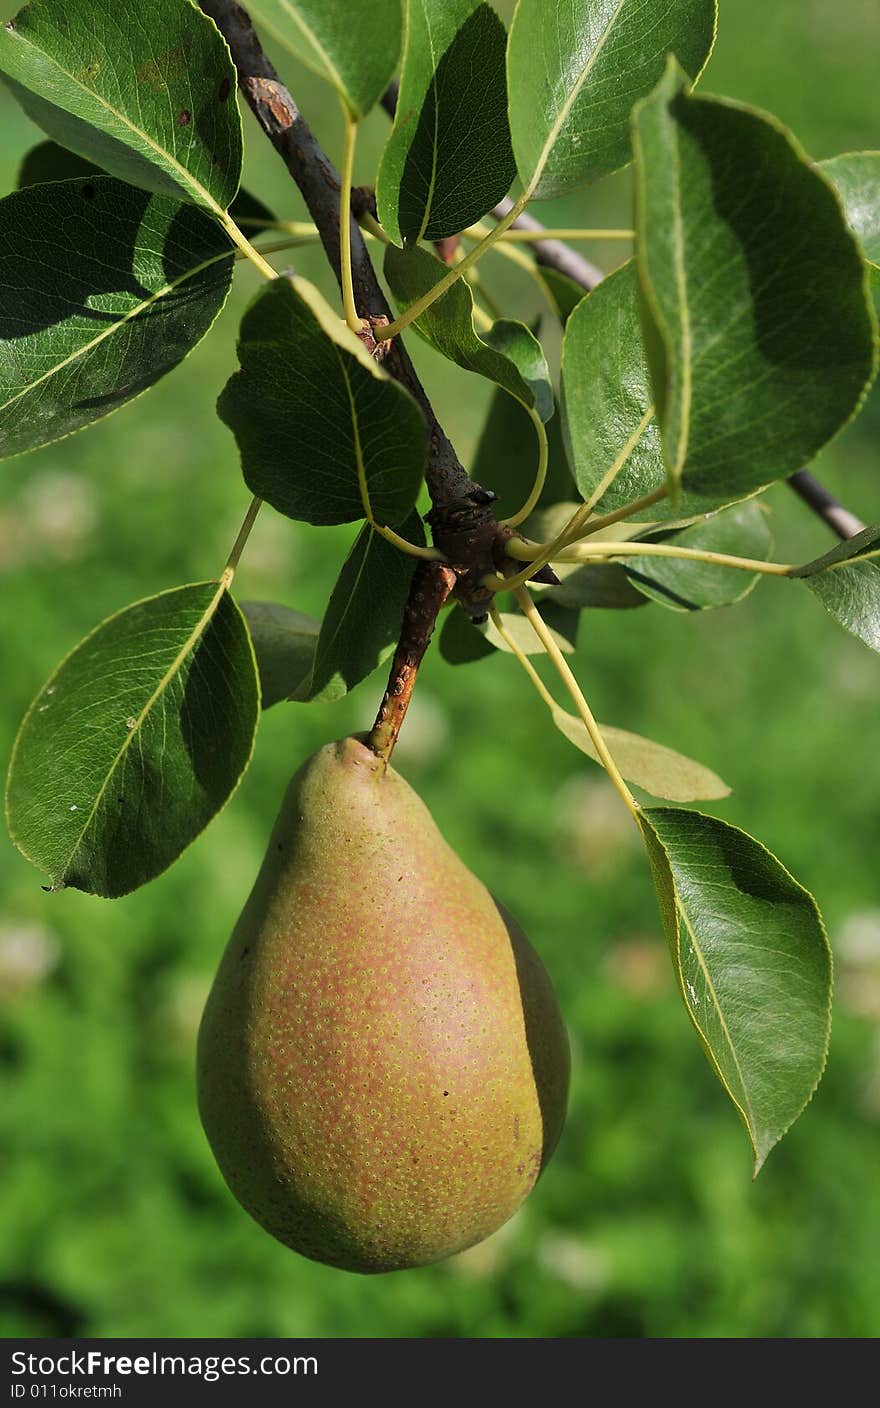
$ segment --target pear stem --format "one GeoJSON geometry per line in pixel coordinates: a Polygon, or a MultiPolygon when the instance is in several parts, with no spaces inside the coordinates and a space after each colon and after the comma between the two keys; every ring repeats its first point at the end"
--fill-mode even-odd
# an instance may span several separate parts
{"type": "Polygon", "coordinates": [[[420,560],[416,566],[411,583],[398,643],[392,663],[387,687],[373,728],[367,739],[367,747],[387,765],[397,741],[412,695],[419,667],[432,637],[438,614],[456,585],[457,574],[451,567],[436,561],[420,560]]]}

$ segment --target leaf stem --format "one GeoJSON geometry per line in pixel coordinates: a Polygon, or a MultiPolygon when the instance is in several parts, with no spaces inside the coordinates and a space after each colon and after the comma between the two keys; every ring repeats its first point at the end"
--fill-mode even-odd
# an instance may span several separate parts
{"type": "Polygon", "coordinates": [[[534,572],[553,560],[557,559],[567,546],[608,526],[641,511],[664,498],[669,490],[667,484],[623,506],[619,510],[595,518],[581,531],[595,504],[626,463],[653,411],[652,407],[646,414],[618,457],[587,502],[579,508],[555,539],[546,544],[528,544],[514,538],[507,547],[507,555],[523,560],[521,549],[525,547],[536,548],[531,567],[506,579],[486,577],[482,583],[497,590],[513,590],[530,580],[534,572]]]}
{"type": "Polygon", "coordinates": [[[310,222],[286,221],[243,216],[236,222],[240,229],[253,229],[256,233],[271,232],[277,232],[286,234],[296,237],[303,237],[310,236],[319,237],[317,226],[310,222]]]}
{"type": "MultiPolygon", "coordinates": [[[[552,291],[542,273],[542,266],[517,246],[509,244],[502,240],[494,245],[494,252],[502,256],[522,270],[534,281],[554,316],[558,316],[558,307],[552,291]]],[[[467,239],[478,239],[489,233],[492,227],[482,223],[471,228],[480,232],[479,235],[466,235],[467,239]]]]}
{"type": "Polygon", "coordinates": [[[583,693],[573,673],[541,616],[531,596],[524,587],[519,587],[515,593],[518,604],[538,637],[570,696],[581,719],[592,741],[599,759],[637,825],[641,826],[639,806],[617,767],[583,693]]]}
{"type": "Polygon", "coordinates": [[[593,510],[620,474],[634,451],[654,415],[653,403],[645,412],[613,463],[599,481],[595,488],[585,502],[584,506],[575,517],[579,520],[576,525],[572,522],[567,531],[569,535],[587,521],[593,510]]]}
{"type": "MultiPolygon", "coordinates": [[[[695,561],[738,570],[786,577],[793,571],[792,565],[745,558],[707,550],[686,548],[664,543],[647,543],[627,541],[615,542],[603,541],[583,546],[574,545],[564,548],[554,556],[554,561],[582,563],[600,558],[638,556],[654,556],[695,561]]],[[[507,547],[508,554],[520,560],[529,561],[534,550],[534,545],[514,540],[507,547]]],[[[505,588],[510,589],[510,579],[505,579],[505,588]]]]}
{"type": "MultiPolygon", "coordinates": [[[[494,252],[502,256],[525,272],[537,285],[552,312],[557,316],[558,308],[551,289],[542,274],[542,266],[516,245],[501,239],[494,247],[494,252]]],[[[470,241],[478,241],[484,238],[493,228],[481,221],[464,232],[462,237],[470,241]]]]}
{"type": "Polygon", "coordinates": [[[370,213],[365,211],[358,217],[358,222],[363,231],[370,235],[384,245],[391,245],[393,242],[378,220],[373,217],[370,213]]]}
{"type": "MultiPolygon", "coordinates": [[[[307,236],[290,237],[286,239],[271,242],[260,246],[258,252],[264,255],[277,253],[296,248],[307,246],[319,242],[320,236],[315,233],[307,236]]],[[[241,250],[237,249],[234,257],[239,260],[244,260],[249,257],[241,250]]]]}
{"type": "Polygon", "coordinates": [[[240,527],[227,559],[221,579],[228,586],[231,581],[238,566],[242,554],[263,502],[260,498],[255,496],[252,500],[240,527]]]}
{"type": "MultiPolygon", "coordinates": [[[[495,252],[533,274],[537,266],[532,258],[524,251],[506,242],[503,237],[494,244],[495,252]]],[[[489,225],[483,221],[462,232],[462,237],[472,243],[479,245],[491,234],[496,233],[498,227],[489,225]]]]}
{"type": "MultiPolygon", "coordinates": [[[[504,316],[494,299],[487,288],[479,270],[472,267],[466,274],[466,279],[474,294],[475,304],[475,310],[489,317],[488,329],[493,323],[504,316]],[[485,306],[479,307],[480,302],[485,306]]],[[[455,255],[456,264],[464,258],[464,252],[459,245],[455,255]]]]}
{"type": "Polygon", "coordinates": [[[445,555],[436,548],[413,544],[398,534],[390,527],[381,525],[369,515],[368,520],[372,528],[389,542],[409,556],[427,561],[442,562],[446,561],[445,555]]]}
{"type": "MultiPolygon", "coordinates": [[[[520,227],[506,230],[501,239],[506,243],[533,243],[549,240],[583,241],[590,240],[633,240],[636,232],[631,229],[571,228],[543,228],[535,230],[520,227]]],[[[462,232],[465,237],[474,238],[473,232],[481,230],[478,224],[462,232]]]]}
{"type": "Polygon", "coordinates": [[[277,273],[257,249],[253,246],[228,212],[221,212],[221,222],[229,237],[242,253],[259,271],[267,280],[273,281],[278,277],[277,273]]]}
{"type": "Polygon", "coordinates": [[[384,340],[396,337],[423,314],[431,305],[445,294],[492,246],[496,244],[525,207],[529,193],[525,191],[512,207],[510,212],[467,253],[459,264],[455,266],[430,290],[415,302],[397,319],[382,330],[384,340]]]}
{"type": "Polygon", "coordinates": [[[530,492],[524,504],[515,515],[502,521],[504,527],[514,528],[527,519],[536,506],[545,485],[549,460],[549,447],[546,429],[540,416],[534,408],[525,407],[531,419],[538,439],[539,457],[535,478],[530,492]]]}
{"type": "Polygon", "coordinates": [[[359,317],[355,303],[352,270],[351,231],[351,192],[357,131],[357,122],[350,116],[346,103],[342,101],[344,128],[344,136],[339,209],[339,236],[341,284],[345,321],[352,332],[359,334],[364,326],[364,320],[359,317]]]}
{"type": "Polygon", "coordinates": [[[557,707],[556,702],[527,655],[522,650],[511,634],[506,630],[501,613],[496,606],[492,605],[489,611],[490,617],[498,633],[526,672],[539,695],[548,708],[552,710],[557,707]]]}
{"type": "Polygon", "coordinates": [[[664,483],[656,489],[645,495],[624,505],[619,509],[591,519],[582,530],[577,532],[576,538],[571,541],[580,540],[602,530],[611,525],[629,518],[636,513],[641,512],[667,497],[669,488],[668,483],[664,483]]]}

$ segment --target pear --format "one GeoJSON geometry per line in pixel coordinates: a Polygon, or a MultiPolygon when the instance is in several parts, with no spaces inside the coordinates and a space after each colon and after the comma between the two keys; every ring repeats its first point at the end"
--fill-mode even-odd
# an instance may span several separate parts
{"type": "Polygon", "coordinates": [[[237,1200],[273,1237],[307,1257],[356,1272],[385,1272],[439,1261],[487,1237],[516,1212],[557,1144],[564,1118],[569,1069],[568,1044],[549,977],[521,930],[448,846],[416,792],[355,737],[323,747],[301,767],[288,789],[260,872],[221,963],[202,1020],[197,1054],[201,1119],[222,1173],[237,1200]]]}

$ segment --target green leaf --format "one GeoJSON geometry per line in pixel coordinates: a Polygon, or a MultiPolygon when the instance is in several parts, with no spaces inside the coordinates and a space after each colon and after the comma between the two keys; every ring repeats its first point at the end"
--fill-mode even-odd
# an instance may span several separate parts
{"type": "Polygon", "coordinates": [[[566,322],[561,365],[561,402],[566,441],[577,486],[585,500],[591,496],[618,460],[621,468],[601,498],[602,511],[611,511],[662,486],[666,477],[658,429],[652,413],[653,401],[638,323],[635,262],[630,260],[582,300],[566,322]]]}
{"type": "MultiPolygon", "coordinates": [[[[484,336],[478,336],[474,322],[474,297],[469,284],[461,278],[412,324],[428,342],[445,356],[465,369],[491,380],[529,409],[534,409],[545,423],[553,414],[554,402],[549,370],[541,345],[525,324],[507,319],[498,320],[484,336]]],[[[384,271],[395,300],[403,311],[432,288],[447,271],[440,261],[425,250],[413,245],[403,251],[390,244],[385,251],[384,271]]]]}
{"type": "Polygon", "coordinates": [[[36,0],[0,29],[0,73],[27,114],[55,141],[117,177],[149,191],[177,197],[215,212],[225,211],[238,189],[242,157],[242,133],[236,97],[236,75],[227,46],[214,25],[190,0],[151,0],[148,24],[137,0],[36,0]]]}
{"type": "MultiPolygon", "coordinates": [[[[647,598],[633,586],[622,563],[602,560],[587,563],[580,567],[570,563],[554,562],[554,568],[562,583],[541,593],[542,612],[553,605],[576,611],[588,608],[629,609],[648,605],[647,598]]],[[[573,516],[583,505],[563,501],[538,510],[527,522],[528,535],[536,542],[553,542],[568,526],[573,516]]],[[[638,537],[639,524],[620,522],[596,533],[594,542],[607,538],[618,541],[638,537]]]]}
{"type": "Polygon", "coordinates": [[[755,1172],[808,1103],[823,1073],[829,1040],[832,969],[831,954],[816,902],[766,849],[739,829],[702,814],[669,809],[650,809],[642,813],[642,825],[667,936],[684,1003],[711,1064],[742,1117],[755,1153],[755,1172]]]}
{"type": "Polygon", "coordinates": [[[842,543],[819,559],[793,570],[790,575],[804,580],[806,585],[845,629],[876,651],[880,652],[880,525],[874,525],[853,538],[842,543]]]}
{"type": "MultiPolygon", "coordinates": [[[[108,174],[104,169],[50,140],[38,144],[27,153],[20,166],[17,183],[18,189],[50,182],[108,174]]],[[[229,208],[229,213],[240,227],[261,226],[274,223],[276,218],[270,208],[246,190],[240,189],[229,208]]]]}
{"type": "MultiPolygon", "coordinates": [[[[497,652],[511,653],[511,648],[498,631],[492,619],[477,625],[462,608],[453,608],[447,614],[440,636],[439,646],[442,657],[449,663],[455,665],[470,663],[497,652]]],[[[543,612],[551,634],[562,652],[568,654],[574,653],[578,624],[578,613],[551,606],[543,612]]],[[[525,655],[539,655],[544,653],[544,648],[527,620],[521,613],[500,611],[500,615],[505,629],[525,655]]]]}
{"type": "Polygon", "coordinates": [[[106,416],[175,368],[207,332],[225,303],[232,277],[233,257],[226,235],[206,213],[163,196],[153,196],[108,176],[91,176],[30,187],[0,200],[0,284],[5,290],[0,317],[0,457],[8,457],[51,442],[106,416]]]}
{"type": "Polygon", "coordinates": [[[542,601],[549,600],[573,609],[631,609],[648,605],[647,595],[638,590],[633,584],[626,570],[620,563],[608,562],[587,563],[562,579],[561,585],[552,588],[542,596],[542,601]]]}
{"type": "Polygon", "coordinates": [[[775,120],[734,103],[688,95],[682,71],[672,62],[654,94],[637,108],[634,120],[637,184],[638,252],[646,342],[669,481],[704,494],[743,495],[802,467],[854,415],[875,372],[875,319],[867,294],[864,262],[832,188],[775,120]]]}
{"type": "Polygon", "coordinates": [[[454,605],[445,614],[445,618],[439,635],[438,646],[441,657],[449,664],[456,665],[468,664],[495,654],[497,649],[487,638],[485,631],[474,623],[464,610],[454,605]]]}
{"type": "Polygon", "coordinates": [[[106,897],[123,895],[154,878],[181,854],[229,799],[250,760],[259,711],[259,687],[254,657],[244,620],[222,582],[212,581],[172,589],[129,606],[100,625],[63,661],[28,709],[15,746],[8,779],[7,814],[11,837],[22,853],[48,873],[53,890],[72,887],[106,897]]]}
{"type": "Polygon", "coordinates": [[[538,263],[536,267],[539,278],[548,292],[561,324],[565,328],[569,318],[585,296],[584,288],[568,276],[549,266],[538,263]]]}
{"type": "Polygon", "coordinates": [[[17,188],[21,189],[41,184],[107,174],[103,169],[92,162],[81,157],[52,141],[46,140],[33,147],[23,158],[18,175],[17,188]]]}
{"type": "Polygon", "coordinates": [[[246,8],[261,33],[276,41],[336,89],[353,119],[361,119],[382,96],[398,63],[401,41],[401,0],[253,0],[246,8]]]}
{"type": "Polygon", "coordinates": [[[651,91],[663,72],[668,53],[672,51],[695,80],[708,60],[714,42],[717,0],[558,0],[550,6],[543,0],[519,0],[511,30],[508,51],[508,78],[513,146],[520,180],[535,199],[559,197],[628,163],[631,159],[629,121],[633,103],[651,91]]]}
{"type": "MultiPolygon", "coordinates": [[[[658,427],[652,412],[653,396],[638,316],[636,264],[631,259],[582,299],[567,321],[563,343],[561,400],[564,438],[579,491],[588,500],[616,464],[620,468],[600,498],[600,512],[611,512],[664,486],[667,476],[658,427]]],[[[667,498],[633,516],[655,520],[702,514],[725,504],[737,495],[723,492],[707,495],[685,491],[675,504],[667,498]]]]}
{"type": "MultiPolygon", "coordinates": [[[[726,606],[742,600],[756,585],[759,575],[699,561],[661,557],[642,556],[624,559],[625,569],[632,583],[647,596],[674,610],[689,611],[726,606]]],[[[774,547],[766,511],[757,503],[750,501],[709,516],[704,520],[679,532],[655,532],[641,535],[637,541],[664,542],[684,548],[722,553],[767,562],[774,547]]]]}
{"type": "Polygon", "coordinates": [[[274,602],[248,601],[239,603],[251,637],[259,672],[262,708],[266,709],[283,700],[294,696],[310,675],[321,624],[313,618],[274,602]]]}
{"type": "Polygon", "coordinates": [[[872,281],[875,285],[880,284],[880,150],[849,153],[818,163],[819,170],[833,183],[842,199],[848,223],[857,236],[869,265],[872,281]]]}
{"type": "Polygon", "coordinates": [[[790,575],[797,578],[809,578],[833,568],[841,568],[856,560],[870,556],[875,557],[880,551],[880,525],[873,525],[864,529],[858,534],[839,543],[833,548],[818,558],[791,570],[790,575]]]}
{"type": "Polygon", "coordinates": [[[380,221],[394,242],[438,240],[457,233],[478,220],[504,197],[516,175],[508,125],[505,65],[506,34],[502,22],[489,5],[471,0],[405,0],[407,20],[405,48],[394,128],[385,149],[377,178],[377,202],[380,221]]]}
{"type": "MultiPolygon", "coordinates": [[[[656,796],[679,802],[725,798],[730,794],[730,788],[711,770],[679,753],[633,733],[600,723],[602,735],[621,773],[626,780],[656,796]]],[[[582,720],[557,706],[551,712],[557,727],[572,744],[595,761],[599,761],[595,747],[582,720]]]]}
{"type": "Polygon", "coordinates": [[[218,414],[237,437],[244,476],[250,490],[287,516],[315,524],[342,523],[365,517],[365,497],[368,493],[375,520],[383,525],[398,525],[417,500],[426,461],[427,433],[423,416],[413,397],[382,370],[311,285],[296,276],[280,278],[262,288],[245,311],[237,349],[241,370],[232,376],[218,402],[218,414]]]}
{"type": "MultiPolygon", "coordinates": [[[[518,400],[499,388],[493,395],[471,466],[473,480],[497,493],[496,516],[500,519],[513,515],[527,499],[531,491],[538,465],[538,445],[529,417],[518,400]]],[[[539,503],[542,507],[573,497],[574,486],[563,443],[560,416],[555,414],[547,423],[548,455],[547,476],[539,503]]],[[[524,530],[532,537],[532,519],[524,525],[524,530]]]]}
{"type": "MultiPolygon", "coordinates": [[[[294,696],[303,703],[317,698],[325,703],[335,701],[350,692],[392,654],[399,637],[409,586],[414,568],[414,560],[389,543],[366,524],[359,534],[337,580],[320,630],[311,677],[294,696]]],[[[418,513],[412,512],[400,530],[411,543],[424,544],[424,531],[418,513]]]]}
{"type": "Polygon", "coordinates": [[[261,200],[245,189],[240,189],[229,208],[229,213],[237,225],[246,231],[250,230],[252,240],[262,233],[266,224],[273,225],[277,218],[272,210],[261,200]]]}

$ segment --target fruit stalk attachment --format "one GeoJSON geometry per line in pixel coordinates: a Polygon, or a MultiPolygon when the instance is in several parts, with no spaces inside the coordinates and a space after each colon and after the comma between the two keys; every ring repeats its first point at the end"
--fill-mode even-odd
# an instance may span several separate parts
{"type": "Polygon", "coordinates": [[[438,614],[455,587],[458,576],[452,568],[438,562],[420,561],[416,567],[404,613],[404,618],[387,685],[375,723],[367,741],[369,749],[386,764],[390,760],[411,699],[417,673],[432,636],[438,614]]]}

